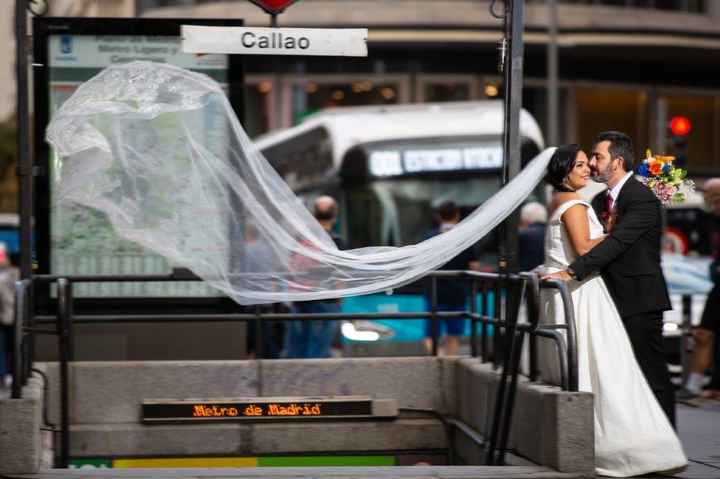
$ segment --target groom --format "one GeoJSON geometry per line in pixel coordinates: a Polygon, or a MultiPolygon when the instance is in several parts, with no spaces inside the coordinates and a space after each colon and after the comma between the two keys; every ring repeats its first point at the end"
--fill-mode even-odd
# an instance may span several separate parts
{"type": "Polygon", "coordinates": [[[651,190],[633,178],[633,146],[630,137],[620,132],[609,131],[601,133],[596,137],[590,161],[595,180],[607,184],[608,190],[600,193],[592,200],[592,205],[599,217],[608,220],[613,226],[606,239],[554,277],[565,280],[573,279],[582,280],[592,273],[599,272],[607,285],[621,316],[633,348],[635,356],[654,394],[674,427],[675,421],[675,399],[663,346],[663,311],[672,309],[661,267],[660,249],[662,229],[661,204],[651,190]]]}

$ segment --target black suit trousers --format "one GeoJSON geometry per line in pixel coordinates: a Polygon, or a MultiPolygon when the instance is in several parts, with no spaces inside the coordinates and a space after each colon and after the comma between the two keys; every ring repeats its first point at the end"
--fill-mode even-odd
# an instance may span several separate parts
{"type": "Polygon", "coordinates": [[[664,349],[662,332],[663,328],[663,312],[650,312],[621,318],[624,324],[635,354],[636,359],[656,398],[673,426],[675,426],[675,398],[674,389],[671,381],[664,349]]]}

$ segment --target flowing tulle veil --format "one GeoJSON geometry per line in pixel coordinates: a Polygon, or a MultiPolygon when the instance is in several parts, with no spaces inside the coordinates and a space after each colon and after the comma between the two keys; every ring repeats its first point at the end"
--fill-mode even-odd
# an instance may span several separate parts
{"type": "Polygon", "coordinates": [[[102,211],[119,235],[168,258],[173,263],[187,267],[204,280],[241,304],[333,298],[388,290],[413,281],[441,265],[482,238],[522,203],[542,178],[554,148],[547,149],[530,162],[515,178],[450,231],[417,244],[401,247],[371,247],[341,251],[246,135],[220,86],[207,76],[168,65],[144,61],[109,67],[84,84],[55,113],[46,134],[57,155],[58,175],[53,179],[57,202],[102,211]]]}

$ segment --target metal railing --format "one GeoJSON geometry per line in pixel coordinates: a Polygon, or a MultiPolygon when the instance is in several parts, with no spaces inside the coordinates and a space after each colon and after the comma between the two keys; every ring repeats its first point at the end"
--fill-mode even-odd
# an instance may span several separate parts
{"type": "MultiPolygon", "coordinates": [[[[176,281],[198,281],[197,277],[183,273],[164,275],[80,276],[39,275],[16,283],[16,316],[11,366],[13,377],[12,398],[20,398],[31,372],[35,334],[50,334],[58,336],[60,387],[60,430],[59,467],[68,467],[70,443],[69,367],[74,358],[74,326],[83,323],[113,323],[174,322],[206,320],[219,322],[278,320],[427,319],[432,321],[432,355],[438,355],[439,323],[440,319],[467,318],[471,323],[470,349],[472,357],[478,357],[482,363],[491,361],[496,369],[500,368],[500,378],[489,436],[483,443],[487,464],[503,464],[508,443],[515,395],[520,371],[521,355],[525,337],[530,336],[529,377],[533,381],[537,378],[536,338],[547,338],[555,343],[559,359],[562,390],[577,391],[577,355],[573,306],[566,284],[558,281],[540,281],[535,274],[502,274],[467,271],[436,271],[427,275],[430,282],[430,311],[387,313],[330,313],[314,314],[270,313],[259,310],[249,313],[198,314],[78,314],[74,312],[73,284],[99,282],[176,281]],[[438,311],[438,279],[463,279],[467,284],[471,299],[469,311],[438,311]],[[57,286],[57,315],[36,315],[33,310],[33,294],[38,285],[53,283],[57,286]],[[567,322],[559,324],[544,317],[541,294],[542,289],[555,289],[560,296],[567,322]],[[522,300],[526,302],[527,322],[517,322],[522,300]]],[[[262,328],[256,328],[256,349],[262,346],[262,328]]]]}

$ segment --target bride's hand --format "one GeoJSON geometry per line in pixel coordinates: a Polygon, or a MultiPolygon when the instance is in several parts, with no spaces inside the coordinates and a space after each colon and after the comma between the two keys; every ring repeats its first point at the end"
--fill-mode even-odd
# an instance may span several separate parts
{"type": "Polygon", "coordinates": [[[541,277],[541,280],[558,280],[566,282],[567,282],[573,279],[572,278],[567,272],[568,271],[562,270],[564,271],[560,271],[550,274],[541,277]]]}

